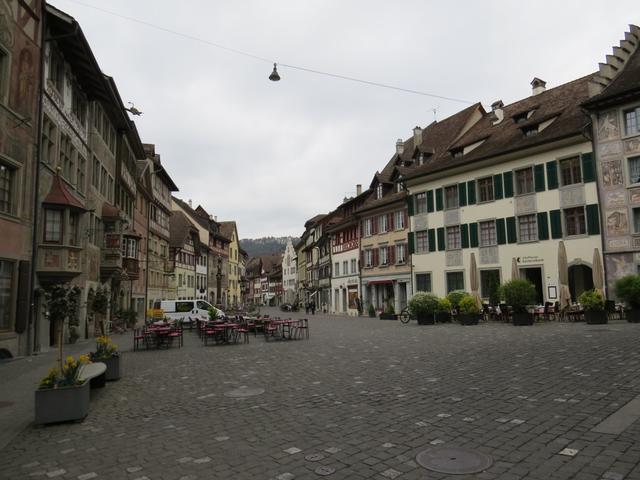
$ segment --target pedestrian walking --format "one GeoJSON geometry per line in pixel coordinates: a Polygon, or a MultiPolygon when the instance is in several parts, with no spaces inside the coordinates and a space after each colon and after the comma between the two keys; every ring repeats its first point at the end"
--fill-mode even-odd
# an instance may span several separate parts
{"type": "Polygon", "coordinates": [[[316,306],[314,301],[313,300],[310,304],[310,307],[312,315],[315,315],[316,306]]]}

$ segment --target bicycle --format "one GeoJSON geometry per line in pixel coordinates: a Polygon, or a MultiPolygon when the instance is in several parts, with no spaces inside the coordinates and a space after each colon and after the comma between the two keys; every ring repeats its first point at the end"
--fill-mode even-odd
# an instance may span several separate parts
{"type": "Polygon", "coordinates": [[[405,307],[398,316],[398,317],[401,322],[401,323],[405,324],[409,323],[411,319],[415,320],[417,318],[411,314],[408,307],[405,307]]]}

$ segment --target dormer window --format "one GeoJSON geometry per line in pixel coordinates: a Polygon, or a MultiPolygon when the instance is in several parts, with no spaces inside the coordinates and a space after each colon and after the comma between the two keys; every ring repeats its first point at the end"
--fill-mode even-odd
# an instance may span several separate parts
{"type": "Polygon", "coordinates": [[[538,125],[533,125],[535,126],[532,126],[522,129],[525,136],[528,137],[532,137],[537,135],[538,133],[538,125]]]}
{"type": "Polygon", "coordinates": [[[452,149],[450,153],[454,159],[462,158],[464,153],[464,149],[462,148],[455,148],[457,149],[452,149]]]}
{"type": "Polygon", "coordinates": [[[417,159],[417,164],[419,165],[423,165],[425,160],[425,156],[424,153],[420,153],[417,159]]]}
{"type": "Polygon", "coordinates": [[[378,184],[376,188],[376,199],[381,199],[383,195],[383,186],[382,184],[378,184]]]}

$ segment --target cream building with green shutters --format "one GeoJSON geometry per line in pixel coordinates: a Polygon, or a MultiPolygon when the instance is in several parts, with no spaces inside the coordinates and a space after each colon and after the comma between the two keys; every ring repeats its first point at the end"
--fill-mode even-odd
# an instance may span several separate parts
{"type": "Polygon", "coordinates": [[[458,289],[470,291],[471,254],[475,256],[480,278],[480,295],[487,300],[495,286],[511,279],[514,258],[519,277],[528,279],[535,284],[539,303],[558,300],[558,244],[563,239],[568,254],[570,290],[574,301],[581,292],[592,287],[592,265],[595,249],[601,247],[599,209],[591,142],[584,134],[589,121],[578,105],[588,97],[588,76],[546,91],[544,82],[535,78],[531,96],[505,107],[500,100],[494,103],[490,113],[478,106],[480,115],[472,117],[473,124],[451,142],[445,151],[434,151],[421,165],[402,171],[407,188],[410,220],[409,250],[412,255],[412,278],[414,291],[429,291],[441,296],[458,289]]]}

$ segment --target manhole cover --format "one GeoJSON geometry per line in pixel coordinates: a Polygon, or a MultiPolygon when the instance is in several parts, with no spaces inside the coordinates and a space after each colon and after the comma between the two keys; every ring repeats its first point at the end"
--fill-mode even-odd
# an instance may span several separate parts
{"type": "Polygon", "coordinates": [[[315,469],[315,473],[322,476],[327,476],[332,474],[335,473],[335,469],[331,467],[326,466],[322,466],[315,469]]]}
{"type": "Polygon", "coordinates": [[[240,387],[240,388],[235,389],[224,393],[225,396],[235,398],[243,398],[263,394],[265,390],[261,388],[240,387]]]}
{"type": "Polygon", "coordinates": [[[443,447],[437,448],[429,449],[419,453],[416,458],[417,463],[425,468],[436,472],[450,474],[465,474],[478,473],[484,471],[492,465],[493,461],[492,457],[475,451],[456,447],[443,447]]]}
{"type": "Polygon", "coordinates": [[[325,458],[326,457],[322,454],[318,454],[320,453],[316,454],[312,454],[305,456],[305,460],[313,462],[316,462],[321,460],[325,458]]]}
{"type": "Polygon", "coordinates": [[[13,401],[0,401],[0,408],[4,408],[9,407],[15,404],[14,403],[13,401]]]}

